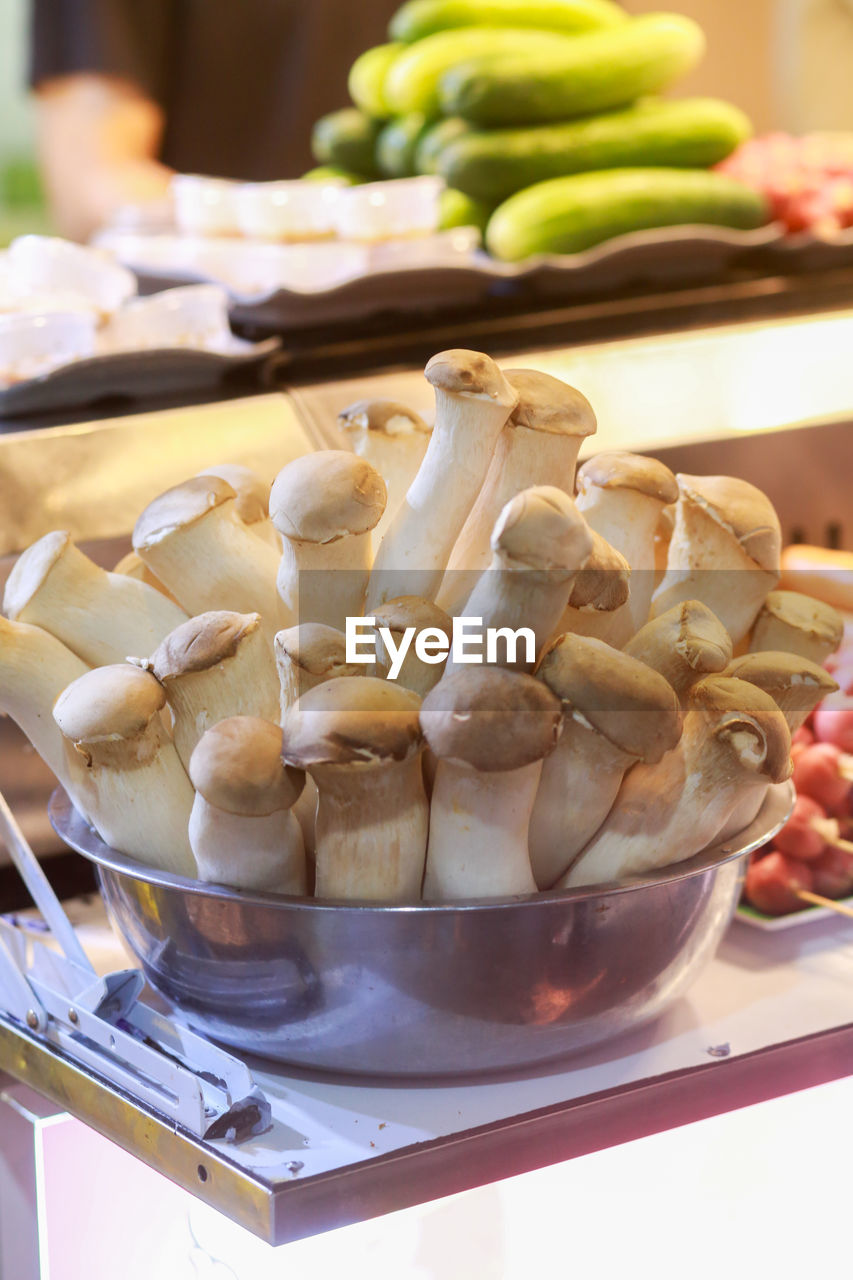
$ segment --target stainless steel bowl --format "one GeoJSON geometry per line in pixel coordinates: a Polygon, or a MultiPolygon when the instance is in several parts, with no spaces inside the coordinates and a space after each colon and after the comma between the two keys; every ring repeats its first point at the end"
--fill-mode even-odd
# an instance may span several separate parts
{"type": "Polygon", "coordinates": [[[419,1077],[531,1067],[616,1036],[652,1019],[685,992],[715,952],[736,905],[749,853],[770,838],[786,819],[794,802],[790,782],[772,788],[756,822],[736,839],[662,871],[614,884],[498,900],[404,906],[340,904],[272,895],[252,895],[189,880],[145,867],[104,845],[60,790],[51,797],[50,818],[60,838],[95,864],[109,914],[142,965],[149,982],[190,1026],[231,1047],[293,1065],[362,1075],[419,1077]]]}

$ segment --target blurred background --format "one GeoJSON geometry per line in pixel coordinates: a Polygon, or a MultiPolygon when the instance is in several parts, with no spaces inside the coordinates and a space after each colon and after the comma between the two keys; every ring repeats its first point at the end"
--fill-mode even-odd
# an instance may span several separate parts
{"type": "MultiPolygon", "coordinates": [[[[681,0],[669,7],[656,0],[624,0],[625,8],[635,13],[671,8],[697,19],[707,35],[708,51],[700,67],[678,85],[679,95],[710,94],[736,103],[751,117],[757,134],[780,128],[797,134],[817,129],[853,129],[853,0],[681,0]]],[[[22,230],[37,231],[51,229],[39,179],[35,148],[34,114],[26,86],[27,76],[30,0],[0,0],[0,244],[5,244],[22,230]]],[[[347,102],[344,80],[336,76],[329,89],[328,111],[347,102]]],[[[345,52],[350,61],[368,42],[362,37],[358,47],[345,52]]],[[[53,0],[60,7],[66,0],[53,0]]]]}

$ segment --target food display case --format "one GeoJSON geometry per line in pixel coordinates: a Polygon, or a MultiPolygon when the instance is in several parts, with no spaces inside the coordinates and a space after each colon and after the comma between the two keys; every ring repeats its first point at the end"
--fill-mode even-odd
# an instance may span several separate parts
{"type": "MultiPolygon", "coordinates": [[[[558,1247],[553,1225],[575,1204],[578,1257],[595,1257],[592,1240],[630,1200],[628,1186],[651,1179],[688,1216],[690,1207],[670,1172],[686,1163],[701,1167],[691,1195],[701,1194],[703,1162],[743,1152],[783,1126],[793,1137],[780,1147],[777,1172],[824,1150],[825,1117],[846,1107],[853,1037],[849,1009],[850,923],[833,917],[782,935],[761,934],[735,922],[693,988],[656,1021],[544,1066],[448,1079],[358,1078],[246,1058],[251,1077],[270,1105],[271,1127],[258,1136],[200,1136],[129,1079],[108,1078],[0,1014],[0,1273],[29,1280],[40,1264],[53,1276],[99,1273],[132,1227],[123,1216],[128,1198],[150,1205],[162,1227],[128,1265],[171,1265],[174,1275],[262,1275],[286,1265],[322,1266],[353,1253],[372,1260],[372,1274],[519,1275],[523,1221],[535,1202],[544,1207],[536,1248],[558,1247]],[[72,1164],[76,1183],[97,1186],[98,1220],[69,1253],[68,1240],[83,1212],[69,1190],[72,1164]],[[599,1224],[584,1206],[597,1184],[615,1199],[599,1224]],[[120,1182],[128,1194],[111,1206],[107,1187],[120,1182]]],[[[323,447],[346,447],[335,421],[341,408],[368,395],[396,399],[429,416],[432,394],[421,373],[424,356],[444,346],[468,345],[491,351],[505,368],[524,366],[567,380],[594,403],[600,428],[581,456],[607,448],[652,454],[677,472],[736,474],[762,487],[778,509],[785,539],[853,547],[849,495],[853,374],[847,355],[853,331],[850,283],[837,274],[813,293],[808,283],[750,286],[748,302],[729,288],[670,293],[652,310],[647,299],[588,304],[587,310],[472,318],[459,330],[402,330],[395,339],[368,332],[291,351],[278,366],[278,389],[258,396],[52,424],[10,418],[0,434],[3,578],[25,545],[57,526],[69,529],[98,563],[109,567],[128,549],[133,516],[155,495],[217,459],[275,474],[287,461],[323,447]]],[[[0,751],[1,787],[46,866],[61,847],[46,820],[51,777],[6,721],[0,751]]],[[[76,859],[67,889],[76,930],[100,972],[126,968],[127,961],[97,899],[80,900],[92,874],[76,859]]],[[[764,1203],[774,1186],[768,1161],[733,1178],[741,1204],[764,1203]]],[[[695,1261],[697,1275],[715,1275],[723,1245],[755,1257],[755,1241],[739,1229],[695,1261]]],[[[7,908],[24,906],[13,870],[2,869],[7,908]]],[[[832,1257],[840,1242],[832,1224],[817,1240],[815,1257],[832,1257]]],[[[565,987],[542,994],[541,1023],[548,1023],[547,998],[581,999],[565,987]]]]}

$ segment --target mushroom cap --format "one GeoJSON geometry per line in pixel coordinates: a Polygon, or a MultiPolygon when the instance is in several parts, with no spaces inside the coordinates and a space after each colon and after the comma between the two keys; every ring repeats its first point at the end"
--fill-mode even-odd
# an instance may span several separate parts
{"type": "Polygon", "coordinates": [[[136,521],[132,536],[133,548],[138,551],[159,543],[179,529],[194,523],[219,506],[236,497],[236,492],[229,483],[217,476],[207,474],[194,477],[162,493],[146,506],[136,521]]]}
{"type": "Polygon", "coordinates": [[[451,349],[437,354],[430,359],[425,368],[424,373],[427,380],[435,388],[451,393],[483,397],[511,407],[517,403],[518,395],[496,363],[487,354],[461,349],[451,349]]]}
{"type": "Polygon", "coordinates": [[[188,674],[207,670],[235,655],[242,641],[248,636],[260,630],[262,623],[258,613],[244,614],[228,611],[211,611],[192,617],[168,634],[150,657],[137,663],[153,673],[158,680],[165,683],[188,674]]]}
{"type": "Polygon", "coordinates": [[[577,475],[577,487],[579,494],[591,487],[632,490],[656,499],[666,506],[677,501],[679,491],[675,475],[662,463],[655,459],[625,451],[602,452],[586,461],[579,469],[577,475]]]}
{"type": "Polygon", "coordinates": [[[142,733],[167,703],[165,691],[155,677],[147,671],[129,663],[103,666],[84,673],[63,690],[53,708],[54,719],[63,735],[77,745],[131,739],[142,733]]]}
{"type": "Polygon", "coordinates": [[[417,694],[394,683],[368,676],[351,676],[328,681],[303,694],[285,715],[283,722],[283,760],[297,767],[310,770],[313,766],[334,765],[376,766],[409,758],[421,749],[422,742],[418,716],[421,702],[417,694]]]}
{"type": "Polygon", "coordinates": [[[575,571],[580,569],[592,550],[593,540],[587,524],[577,509],[573,500],[561,490],[550,486],[534,486],[519,493],[505,505],[494,527],[491,538],[492,551],[513,565],[539,570],[575,571]]]}
{"type": "Polygon", "coordinates": [[[569,600],[570,606],[577,609],[586,608],[607,612],[615,611],[627,602],[630,592],[631,567],[625,556],[615,548],[598,532],[587,526],[592,542],[592,548],[580,571],[575,577],[569,600]]]}
{"type": "Polygon", "coordinates": [[[205,732],[193,751],[189,764],[189,779],[202,798],[214,807],[235,815],[263,816],[291,807],[301,793],[304,785],[304,773],[281,763],[282,731],[269,721],[253,716],[236,716],[220,721],[205,732]]]}
{"type": "Polygon", "coordinates": [[[421,723],[427,743],[437,757],[457,760],[482,772],[510,771],[538,761],[548,755],[556,746],[561,730],[562,715],[559,701],[542,682],[528,675],[515,673],[497,667],[473,667],[448,674],[426,695],[421,710],[421,723]]]}
{"type": "Polygon", "coordinates": [[[699,600],[686,600],[675,605],[641,627],[623,648],[625,652],[656,667],[655,654],[662,650],[677,653],[686,665],[694,671],[712,673],[721,672],[732,659],[732,641],[729,633],[710,608],[699,600]]]}
{"type": "Polygon", "coordinates": [[[394,633],[401,633],[410,627],[415,627],[417,632],[430,628],[440,629],[449,637],[452,631],[452,619],[432,601],[416,596],[401,596],[386,602],[371,610],[377,627],[384,626],[394,633]]]}
{"type": "Polygon", "coordinates": [[[506,370],[506,378],[518,394],[519,399],[509,418],[509,424],[543,432],[581,437],[594,434],[598,426],[591,404],[582,393],[568,384],[548,374],[529,369],[506,370]]]}
{"type": "Polygon", "coordinates": [[[760,688],[739,678],[715,675],[704,678],[693,686],[689,695],[689,709],[703,715],[715,735],[733,735],[744,730],[758,731],[764,743],[764,756],[758,771],[774,782],[782,782],[790,776],[791,768],[790,752],[791,738],[785,718],[770,695],[760,688]]]}
{"type": "Polygon", "coordinates": [[[340,412],[337,419],[339,427],[346,431],[364,429],[391,436],[406,435],[416,432],[428,433],[432,430],[419,414],[400,402],[381,398],[360,400],[350,405],[340,412]]]}
{"type": "Polygon", "coordinates": [[[323,676],[340,668],[351,668],[353,664],[346,663],[346,635],[339,630],[323,623],[306,622],[280,631],[273,638],[276,657],[286,657],[298,667],[312,675],[323,676]]]}
{"type": "Polygon", "coordinates": [[[41,537],[20,555],[13,567],[6,584],[3,600],[3,611],[10,620],[16,619],[45,581],[53,567],[72,543],[71,536],[67,531],[52,531],[41,537]]]}
{"type": "Polygon", "coordinates": [[[722,675],[745,681],[761,689],[773,698],[775,702],[789,702],[792,695],[802,694],[802,703],[814,706],[827,695],[838,690],[839,686],[832,676],[821,666],[799,655],[781,651],[766,650],[746,654],[734,659],[726,667],[722,675]]]}
{"type": "Polygon", "coordinates": [[[568,634],[552,642],[540,660],[536,674],[561,701],[565,713],[586,723],[620,750],[643,761],[654,763],[677,744],[681,734],[682,720],[677,696],[665,678],[641,662],[595,638],[568,634]]]}
{"type": "Polygon", "coordinates": [[[694,476],[679,473],[677,480],[682,500],[700,507],[736,540],[746,553],[761,569],[778,574],[780,566],[781,546],[781,529],[778,516],[771,502],[761,490],[740,478],[724,476],[694,476]]]}
{"type": "Polygon", "coordinates": [[[236,511],[243,522],[249,524],[256,523],[268,516],[269,494],[269,484],[249,468],[241,465],[224,463],[208,467],[198,473],[198,477],[207,476],[214,476],[226,481],[236,492],[236,511]]]}
{"type": "Polygon", "coordinates": [[[755,623],[756,631],[767,621],[776,621],[837,649],[843,641],[844,622],[840,614],[832,606],[803,593],[785,590],[773,590],[767,595],[755,623]]]}
{"type": "Polygon", "coordinates": [[[270,515],[274,525],[288,539],[324,545],[349,535],[363,534],[373,529],[383,514],[387,500],[387,487],[379,472],[364,459],[346,450],[324,450],[294,459],[280,471],[273,484],[270,496],[270,515]]]}

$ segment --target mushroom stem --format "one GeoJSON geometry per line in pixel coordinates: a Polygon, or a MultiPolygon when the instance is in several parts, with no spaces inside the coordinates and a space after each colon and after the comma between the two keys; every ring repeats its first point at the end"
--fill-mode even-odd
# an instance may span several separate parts
{"type": "Polygon", "coordinates": [[[185,769],[189,767],[191,757],[202,735],[220,721],[236,716],[247,716],[275,722],[279,717],[279,685],[273,656],[259,615],[213,611],[188,620],[170,634],[148,659],[134,659],[137,665],[151,672],[163,686],[173,715],[173,736],[175,747],[185,769]]]}
{"type": "Polygon", "coordinates": [[[443,649],[449,649],[452,627],[450,617],[434,603],[414,597],[402,597],[378,607],[373,613],[374,623],[375,650],[386,675],[390,675],[399,684],[423,697],[440,681],[446,666],[446,658],[440,656],[443,649]],[[440,660],[428,661],[419,654],[419,650],[428,657],[433,657],[440,660]]]}
{"type": "Polygon", "coordinates": [[[745,790],[756,788],[763,792],[766,781],[782,782],[790,773],[790,733],[781,714],[767,694],[738,680],[710,677],[694,686],[681,740],[655,764],[637,764],[626,774],[614,805],[599,829],[556,886],[569,888],[611,881],[687,859],[714,842],[745,790]]]}
{"type": "Polygon", "coordinates": [[[178,603],[164,585],[153,575],[148,567],[136,552],[130,551],[115,564],[112,570],[113,573],[136,579],[155,589],[179,606],[178,603]]]}
{"type": "Polygon", "coordinates": [[[496,668],[475,668],[448,674],[423,701],[421,720],[427,742],[438,761],[432,789],[424,896],[431,900],[496,897],[536,891],[528,846],[528,825],[544,758],[553,750],[560,732],[560,703],[544,684],[527,675],[496,668]]]}
{"type": "Polygon", "coordinates": [[[249,529],[272,547],[279,554],[281,547],[281,540],[269,517],[269,499],[270,485],[249,468],[236,464],[223,463],[205,468],[198,476],[213,476],[225,481],[234,489],[236,496],[235,508],[237,516],[249,529]]]}
{"type": "Polygon", "coordinates": [[[425,899],[435,901],[536,893],[537,888],[528,851],[528,828],[542,768],[541,760],[510,771],[483,773],[455,760],[438,759],[432,790],[428,855],[423,894],[425,899]],[[478,839],[471,840],[472,824],[476,823],[478,839]]]}
{"type": "Polygon", "coordinates": [[[431,429],[417,413],[396,401],[378,399],[358,401],[338,414],[338,425],[346,434],[356,455],[366,460],[384,478],[388,493],[385,510],[373,533],[374,543],[378,545],[403,502],[410,486],[421,465],[429,443],[431,429]]]}
{"type": "MultiPolygon", "coordinates": [[[[192,616],[223,609],[244,613],[259,613],[270,644],[278,627],[291,621],[283,618],[276,586],[279,558],[276,550],[249,530],[237,514],[235,491],[224,481],[214,476],[196,477],[164,493],[150,504],[136,522],[133,537],[134,549],[192,616]]],[[[128,652],[150,652],[153,647],[138,646],[128,652]]]]}
{"type": "Polygon", "coordinates": [[[386,763],[380,768],[355,764],[314,766],[312,770],[318,793],[315,831],[316,851],[315,897],[352,900],[415,901],[420,897],[429,818],[429,811],[423,787],[420,754],[406,760],[386,763]]]}
{"type": "Polygon", "coordinates": [[[9,618],[38,626],[52,633],[88,665],[97,666],[124,660],[129,654],[154,648],[164,636],[187,617],[183,610],[159,591],[139,580],[100,568],[75,546],[67,532],[57,531],[43,536],[19,557],[8,580],[4,597],[4,610],[9,618]]]}
{"type": "Polygon", "coordinates": [[[371,677],[341,678],[326,681],[303,695],[285,716],[283,727],[283,760],[309,772],[317,786],[318,802],[315,832],[316,896],[354,900],[413,901],[419,897],[423,873],[429,816],[421,769],[422,739],[418,722],[420,699],[412,692],[371,677]]]}
{"type": "Polygon", "coordinates": [[[427,363],[425,375],[435,389],[436,405],[435,424],[424,459],[390,527],[380,543],[368,589],[367,612],[387,601],[407,594],[434,600],[454,544],[485,480],[499,435],[518,397],[492,359],[479,353],[453,350],[438,354],[427,363]]]}
{"type": "MultiPolygon", "coordinates": [[[[486,654],[486,662],[519,671],[531,671],[541,650],[551,636],[564,613],[576,575],[589,556],[592,544],[590,534],[572,499],[558,489],[542,486],[519,493],[504,507],[492,535],[493,560],[489,569],[482,573],[464,608],[465,617],[482,619],[483,631],[516,633],[523,629],[534,637],[532,646],[505,643],[502,653],[486,654]]],[[[445,673],[457,671],[462,663],[451,651],[445,673]]]]}
{"type": "Polygon", "coordinates": [[[167,737],[161,715],[166,695],[154,676],[131,664],[105,666],[81,675],[62,692],[54,707],[54,718],[64,738],[69,791],[76,806],[89,817],[102,839],[116,849],[147,864],[181,875],[195,877],[196,867],[188,836],[188,823],[193,803],[193,790],[172,743],[167,737]]]}
{"type": "Polygon", "coordinates": [[[370,531],[323,544],[319,544],[282,538],[283,547],[277,577],[278,592],[287,616],[300,620],[298,624],[317,623],[342,631],[348,617],[360,617],[364,611],[364,603],[372,560],[372,545],[370,531]]]}
{"type": "Polygon", "coordinates": [[[596,431],[596,419],[587,399],[573,388],[547,374],[529,370],[511,370],[506,373],[507,380],[520,397],[500,435],[485,480],[453,548],[436,602],[453,616],[460,613],[480,573],[488,567],[491,557],[491,533],[506,504],[521,491],[544,484],[560,489],[570,497],[574,495],[575,466],[582,440],[596,431]]]}
{"type": "Polygon", "coordinates": [[[88,670],[86,664],[53,635],[39,627],[0,617],[0,713],[7,714],[18,724],[37,752],[63,785],[68,789],[63,738],[53,719],[52,710],[54,703],[65,687],[88,670]]]}

